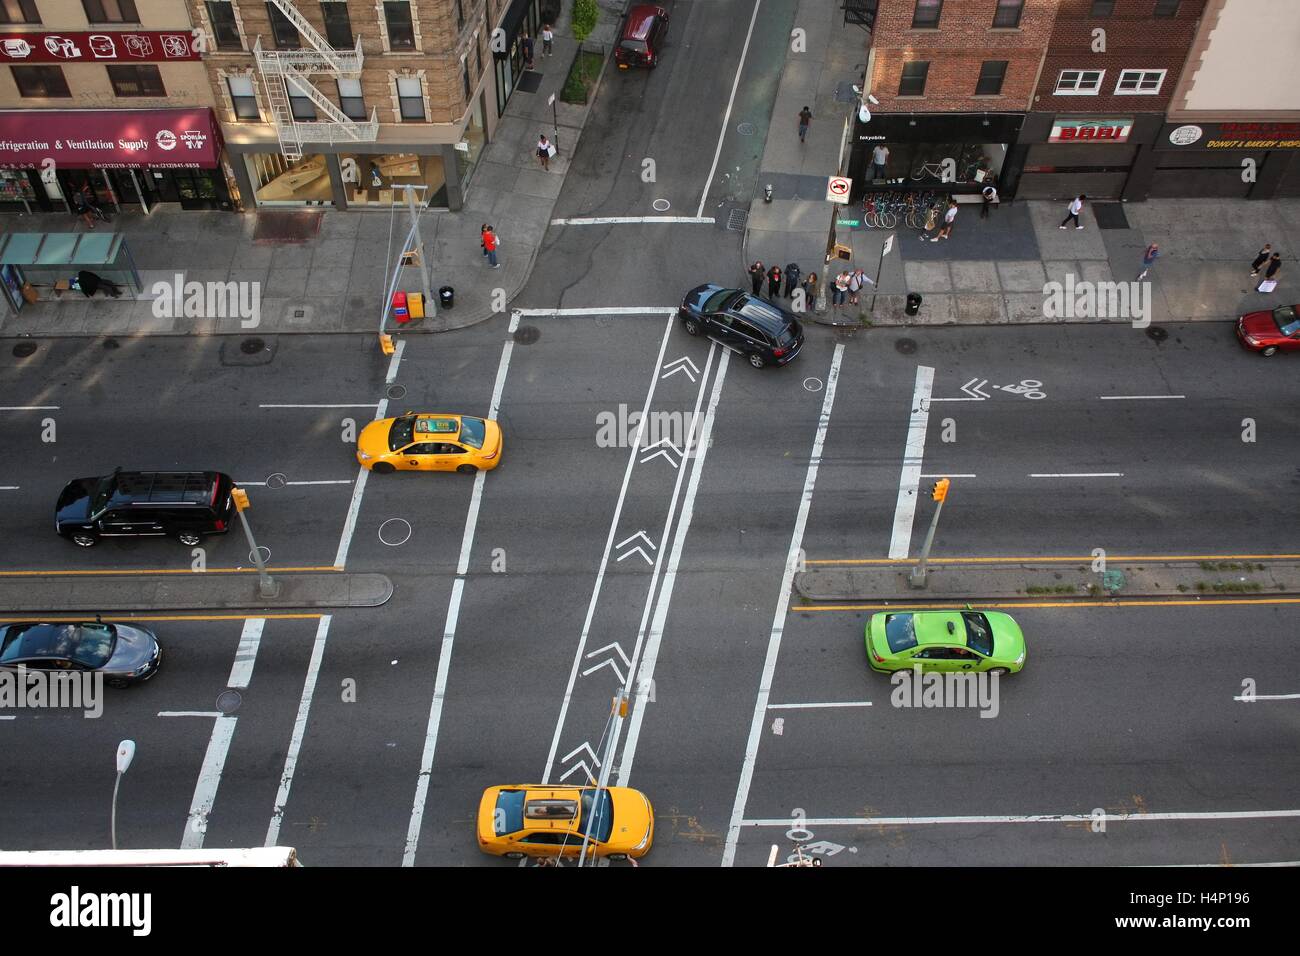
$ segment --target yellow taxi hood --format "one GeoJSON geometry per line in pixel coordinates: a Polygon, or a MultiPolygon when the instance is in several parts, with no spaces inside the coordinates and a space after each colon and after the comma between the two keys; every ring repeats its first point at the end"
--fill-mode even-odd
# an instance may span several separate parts
{"type": "Polygon", "coordinates": [[[386,455],[390,453],[388,439],[393,419],[384,419],[368,423],[357,438],[357,446],[359,451],[375,457],[386,455]]]}
{"type": "Polygon", "coordinates": [[[647,797],[638,790],[622,787],[610,787],[609,792],[613,806],[614,827],[607,845],[620,850],[648,849],[648,840],[653,832],[653,809],[647,797]]]}

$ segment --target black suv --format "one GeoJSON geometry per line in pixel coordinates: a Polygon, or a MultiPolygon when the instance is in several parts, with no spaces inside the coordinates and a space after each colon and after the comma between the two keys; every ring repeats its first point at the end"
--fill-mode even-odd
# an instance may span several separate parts
{"type": "Polygon", "coordinates": [[[185,546],[197,545],[203,535],[225,533],[229,528],[234,508],[231,493],[234,483],[228,475],[217,472],[153,472],[118,470],[107,476],[75,479],[60,494],[56,507],[56,531],[81,547],[91,547],[102,537],[133,536],[174,536],[185,546]]]}
{"type": "Polygon", "coordinates": [[[743,291],[725,288],[715,284],[705,284],[695,288],[686,294],[678,312],[686,332],[694,336],[703,334],[744,355],[753,367],[760,368],[768,364],[785,365],[796,357],[804,342],[802,327],[794,317],[779,306],[743,291]]]}

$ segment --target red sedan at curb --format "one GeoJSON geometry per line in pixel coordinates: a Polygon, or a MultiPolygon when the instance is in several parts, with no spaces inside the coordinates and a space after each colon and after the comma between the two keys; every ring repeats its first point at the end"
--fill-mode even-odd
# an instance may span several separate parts
{"type": "Polygon", "coordinates": [[[1300,305],[1288,305],[1269,310],[1257,311],[1240,316],[1235,326],[1237,337],[1244,346],[1265,356],[1270,356],[1280,351],[1300,351],[1300,317],[1297,313],[1300,305]]]}

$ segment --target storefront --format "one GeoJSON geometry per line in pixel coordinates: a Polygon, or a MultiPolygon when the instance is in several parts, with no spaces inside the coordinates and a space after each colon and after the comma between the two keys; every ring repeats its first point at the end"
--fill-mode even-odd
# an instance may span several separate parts
{"type": "Polygon", "coordinates": [[[66,207],[66,197],[87,188],[108,208],[139,205],[147,210],[159,202],[175,202],[187,209],[232,209],[230,191],[220,163],[222,144],[215,118],[210,108],[143,110],[0,110],[0,170],[8,174],[1,184],[7,200],[25,202],[48,211],[66,207]]]}
{"type": "Polygon", "coordinates": [[[1082,194],[1094,199],[1139,201],[1146,198],[1150,186],[1153,161],[1151,150],[1162,119],[1159,114],[1099,115],[1029,113],[1023,125],[1018,141],[1012,151],[1006,191],[1023,199],[1061,200],[1082,194]]]}
{"type": "Polygon", "coordinates": [[[1010,145],[1015,142],[1025,115],[1020,113],[946,114],[874,114],[866,124],[854,119],[854,140],[848,172],[854,183],[853,200],[869,189],[924,189],[955,193],[978,193],[986,184],[995,183],[1000,190],[1010,145]],[[873,166],[873,155],[878,146],[888,150],[883,177],[873,166]]]}
{"type": "Polygon", "coordinates": [[[535,63],[542,55],[541,43],[539,38],[541,27],[547,22],[554,24],[554,20],[547,21],[543,18],[549,11],[542,8],[546,5],[540,0],[514,0],[503,19],[500,27],[504,40],[503,49],[493,51],[497,108],[497,117],[501,116],[511,95],[519,84],[525,69],[525,58],[521,40],[525,34],[535,39],[534,57],[535,63]]]}
{"type": "Polygon", "coordinates": [[[1165,123],[1155,139],[1155,161],[1150,195],[1158,197],[1215,197],[1263,199],[1300,196],[1300,122],[1247,122],[1165,123]]]}

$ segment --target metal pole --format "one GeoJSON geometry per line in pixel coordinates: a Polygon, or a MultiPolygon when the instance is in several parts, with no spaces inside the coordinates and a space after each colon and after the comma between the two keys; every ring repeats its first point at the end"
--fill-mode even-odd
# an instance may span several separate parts
{"type": "Polygon", "coordinates": [[[583,866],[586,859],[591,832],[595,824],[595,812],[602,790],[607,789],[613,761],[620,737],[621,727],[628,705],[627,689],[622,689],[613,702],[612,715],[614,722],[609,738],[592,802],[592,812],[585,823],[582,843],[578,860],[578,867],[583,866]]]}
{"type": "Polygon", "coordinates": [[[259,592],[262,597],[274,597],[279,594],[280,586],[267,572],[259,551],[249,524],[243,510],[237,511],[244,530],[256,565],[259,573],[259,592]]]}
{"type": "Polygon", "coordinates": [[[123,773],[119,771],[116,775],[112,801],[111,820],[111,833],[112,849],[117,851],[116,824],[116,816],[118,792],[123,773]]]}
{"type": "Polygon", "coordinates": [[[556,145],[557,152],[559,148],[558,141],[558,110],[556,93],[551,93],[548,100],[553,109],[553,137],[552,142],[556,145]]]}
{"type": "Polygon", "coordinates": [[[890,246],[887,241],[882,247],[878,263],[878,267],[875,281],[873,284],[873,294],[870,309],[870,313],[874,314],[874,309],[878,292],[879,283],[883,267],[883,259],[885,254],[885,250],[890,246]]]}
{"type": "Polygon", "coordinates": [[[132,169],[128,170],[131,180],[139,198],[145,214],[148,215],[150,211],[140,182],[136,175],[136,171],[132,169]]]}
{"type": "Polygon", "coordinates": [[[411,218],[414,241],[414,248],[418,257],[427,317],[433,317],[436,313],[436,305],[431,292],[428,268],[418,222],[418,213],[416,209],[413,186],[408,184],[404,187],[407,199],[408,210],[411,218]]]}
{"type": "Polygon", "coordinates": [[[929,527],[918,563],[908,579],[910,587],[918,589],[926,587],[927,571],[926,566],[944,501],[938,502],[929,527]]]}

